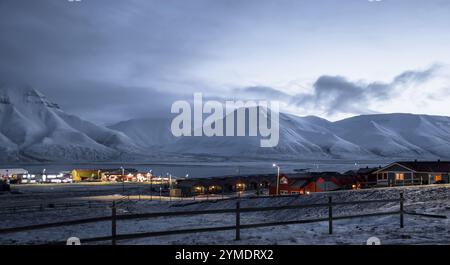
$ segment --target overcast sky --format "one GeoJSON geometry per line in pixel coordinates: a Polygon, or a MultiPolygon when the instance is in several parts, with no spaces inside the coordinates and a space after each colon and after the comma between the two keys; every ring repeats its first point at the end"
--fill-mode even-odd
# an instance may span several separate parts
{"type": "Polygon", "coordinates": [[[450,73],[450,0],[383,0],[378,2],[366,0],[124,0],[83,0],[79,2],[64,0],[0,0],[0,84],[31,84],[68,112],[96,122],[107,123],[138,117],[167,116],[174,100],[192,97],[192,92],[204,92],[208,97],[271,99],[278,99],[283,102],[283,110],[300,115],[316,115],[333,120],[361,114],[376,113],[405,112],[446,115],[450,116],[450,73]]]}

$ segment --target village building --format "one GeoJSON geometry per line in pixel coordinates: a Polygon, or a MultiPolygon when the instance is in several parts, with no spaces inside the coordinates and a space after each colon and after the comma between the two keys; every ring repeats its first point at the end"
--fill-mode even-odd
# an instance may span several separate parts
{"type": "Polygon", "coordinates": [[[100,179],[103,181],[120,181],[118,182],[125,181],[136,181],[137,179],[137,175],[139,171],[133,168],[116,168],[112,169],[101,169],[99,170],[100,174],[100,179]]]}
{"type": "Polygon", "coordinates": [[[373,187],[377,185],[377,177],[374,173],[382,167],[366,167],[364,168],[360,168],[356,170],[350,170],[344,173],[344,175],[349,175],[362,181],[360,183],[360,188],[369,188],[373,187]]]}
{"type": "Polygon", "coordinates": [[[449,177],[450,173],[450,161],[419,161],[402,161],[393,163],[374,172],[373,174],[376,175],[377,181],[377,186],[393,186],[416,185],[436,184],[445,183],[450,183],[449,177]]]}
{"type": "Polygon", "coordinates": [[[0,169],[0,179],[2,179],[5,183],[9,183],[13,184],[20,183],[20,180],[29,173],[28,172],[28,171],[22,168],[6,168],[4,169],[0,169]]]}
{"type": "Polygon", "coordinates": [[[101,171],[96,169],[73,169],[71,172],[72,178],[74,182],[91,181],[99,181],[100,179],[100,175],[101,171]]]}
{"type": "Polygon", "coordinates": [[[139,171],[133,168],[114,168],[112,169],[73,169],[71,172],[72,178],[74,182],[97,181],[137,181],[138,179],[142,179],[142,174],[138,177],[139,171]]]}
{"type": "MultiPolygon", "coordinates": [[[[318,192],[333,191],[345,189],[358,189],[362,187],[365,181],[364,179],[357,176],[349,175],[344,175],[337,172],[304,172],[306,173],[281,174],[279,179],[278,192],[279,195],[302,195],[314,192],[318,192]]],[[[276,180],[270,185],[269,192],[270,195],[277,195],[277,189],[276,180]]]]}
{"type": "Polygon", "coordinates": [[[277,188],[278,188],[278,195],[300,195],[307,194],[311,192],[317,192],[329,190],[336,190],[340,187],[329,178],[324,176],[322,177],[318,176],[318,173],[313,174],[311,173],[299,173],[297,174],[281,174],[279,178],[279,183],[278,187],[276,181],[272,182],[269,189],[269,195],[277,195],[277,188]]]}
{"type": "Polygon", "coordinates": [[[269,174],[263,175],[230,176],[222,177],[198,178],[182,179],[177,181],[177,183],[173,188],[173,194],[178,194],[182,196],[204,195],[213,194],[226,194],[249,191],[253,191],[257,194],[260,194],[264,189],[268,189],[275,176],[274,174],[269,174]]]}

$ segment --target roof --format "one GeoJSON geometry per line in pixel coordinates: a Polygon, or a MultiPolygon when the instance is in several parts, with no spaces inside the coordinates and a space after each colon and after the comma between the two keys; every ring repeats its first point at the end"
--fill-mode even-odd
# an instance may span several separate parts
{"type": "Polygon", "coordinates": [[[28,171],[24,169],[20,168],[3,168],[5,169],[0,169],[0,175],[7,175],[24,174],[28,174],[28,171]]]}
{"type": "Polygon", "coordinates": [[[399,165],[408,169],[412,171],[419,172],[450,172],[450,161],[399,161],[401,162],[396,162],[389,165],[381,169],[376,171],[376,172],[380,172],[384,171],[390,167],[394,165],[399,165]]]}
{"type": "MultiPolygon", "coordinates": [[[[113,168],[111,169],[101,169],[99,170],[103,173],[110,174],[122,174],[122,168],[113,168]]],[[[140,172],[136,169],[132,168],[125,168],[124,167],[123,172],[127,174],[130,173],[136,173],[140,172]]]]}
{"type": "Polygon", "coordinates": [[[371,168],[367,167],[365,168],[361,168],[355,173],[363,175],[366,174],[370,174],[380,169],[379,167],[371,168]]]}
{"type": "Polygon", "coordinates": [[[312,181],[312,178],[308,178],[310,179],[295,179],[290,186],[294,188],[302,188],[308,184],[312,181]]]}

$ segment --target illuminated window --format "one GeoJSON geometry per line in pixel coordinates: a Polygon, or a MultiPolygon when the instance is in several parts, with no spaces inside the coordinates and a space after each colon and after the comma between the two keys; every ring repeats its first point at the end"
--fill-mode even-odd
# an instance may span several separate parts
{"type": "Polygon", "coordinates": [[[239,191],[244,191],[246,189],[246,185],[243,183],[237,183],[236,186],[236,190],[239,191]]]}
{"type": "Polygon", "coordinates": [[[434,178],[435,182],[442,181],[442,175],[435,175],[434,178]]]}
{"type": "Polygon", "coordinates": [[[395,175],[395,179],[398,180],[404,180],[404,173],[396,173],[395,175]]]}

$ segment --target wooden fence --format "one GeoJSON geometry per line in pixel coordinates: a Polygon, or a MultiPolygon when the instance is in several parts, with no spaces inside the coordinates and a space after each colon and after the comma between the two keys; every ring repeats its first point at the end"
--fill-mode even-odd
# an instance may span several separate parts
{"type": "MultiPolygon", "coordinates": [[[[116,215],[116,204],[113,201],[111,216],[107,216],[45,224],[40,224],[29,226],[0,229],[0,234],[12,233],[40,229],[59,227],[91,223],[111,221],[111,236],[96,237],[81,239],[82,243],[110,241],[114,246],[118,240],[124,240],[169,235],[235,230],[235,239],[240,241],[241,230],[245,229],[284,225],[301,224],[320,222],[328,222],[328,233],[333,234],[333,221],[347,219],[368,217],[394,215],[399,215],[399,224],[400,228],[404,228],[404,215],[409,214],[420,215],[428,217],[442,218],[446,218],[446,216],[423,214],[408,212],[404,211],[404,199],[402,192],[398,199],[365,200],[361,201],[355,201],[333,202],[332,197],[328,197],[328,202],[311,204],[278,206],[241,208],[240,204],[240,200],[236,200],[236,207],[228,209],[201,210],[189,211],[159,212],[136,214],[116,215]],[[212,214],[222,214],[224,213],[235,213],[235,225],[225,226],[183,229],[126,234],[117,234],[117,223],[121,220],[146,219],[162,217],[190,216],[212,214]],[[320,218],[298,220],[269,222],[263,223],[241,224],[241,214],[252,212],[258,212],[301,209],[307,208],[328,208],[328,216],[320,218]],[[355,205],[377,203],[390,203],[398,201],[400,210],[350,215],[345,215],[337,216],[333,215],[333,207],[345,205],[355,205]]],[[[66,244],[65,240],[64,242],[55,242],[50,244],[66,244]]]]}

